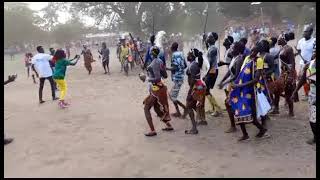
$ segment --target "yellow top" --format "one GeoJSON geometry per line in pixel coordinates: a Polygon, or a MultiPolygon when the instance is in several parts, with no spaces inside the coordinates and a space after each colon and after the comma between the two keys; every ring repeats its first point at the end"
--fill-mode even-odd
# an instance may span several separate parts
{"type": "MultiPolygon", "coordinates": [[[[256,69],[259,70],[263,69],[264,67],[264,60],[260,57],[258,57],[256,64],[256,69]]],[[[247,56],[244,61],[241,67],[241,71],[244,67],[246,63],[247,64],[249,62],[250,58],[251,57],[247,56]]]]}
{"type": "Polygon", "coordinates": [[[129,47],[127,46],[121,46],[120,53],[120,61],[123,62],[124,62],[125,59],[128,54],[129,56],[129,47]]]}

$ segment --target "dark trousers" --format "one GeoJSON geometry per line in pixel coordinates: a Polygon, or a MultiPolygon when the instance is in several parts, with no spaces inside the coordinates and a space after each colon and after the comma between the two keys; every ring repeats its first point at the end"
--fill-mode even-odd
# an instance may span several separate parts
{"type": "Polygon", "coordinates": [[[207,90],[206,94],[207,92],[207,95],[210,94],[210,89],[213,89],[217,78],[218,76],[218,69],[216,69],[216,73],[212,74],[208,73],[205,78],[205,83],[207,87],[206,91],[207,90]]]}
{"type": "Polygon", "coordinates": [[[313,133],[314,137],[314,140],[316,140],[316,123],[310,122],[311,129],[313,133]]]}
{"type": "Polygon", "coordinates": [[[42,78],[40,78],[39,94],[39,101],[40,101],[44,100],[42,98],[42,94],[45,80],[48,79],[50,83],[52,94],[52,96],[53,100],[56,96],[55,95],[55,83],[51,75],[50,77],[42,78]]]}

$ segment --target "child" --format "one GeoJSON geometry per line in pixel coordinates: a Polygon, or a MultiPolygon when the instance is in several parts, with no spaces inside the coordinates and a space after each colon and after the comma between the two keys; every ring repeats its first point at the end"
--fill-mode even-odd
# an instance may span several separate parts
{"type": "Polygon", "coordinates": [[[66,57],[64,50],[60,49],[56,51],[54,57],[56,61],[55,64],[55,70],[53,76],[54,79],[59,88],[60,92],[60,96],[58,105],[59,105],[60,108],[66,108],[69,104],[64,101],[64,98],[66,94],[67,89],[67,85],[65,79],[65,75],[67,67],[67,66],[72,65],[76,65],[80,57],[81,56],[77,55],[71,60],[67,60],[66,57]],[[75,60],[76,59],[75,63],[71,61],[75,60]]]}

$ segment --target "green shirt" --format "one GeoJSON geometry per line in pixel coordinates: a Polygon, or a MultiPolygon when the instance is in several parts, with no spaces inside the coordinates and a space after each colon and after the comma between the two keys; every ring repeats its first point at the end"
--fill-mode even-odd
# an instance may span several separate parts
{"type": "Polygon", "coordinates": [[[65,78],[65,74],[66,72],[67,66],[71,64],[69,60],[65,59],[60,59],[56,61],[55,68],[53,75],[53,78],[56,79],[63,79],[65,78]]]}

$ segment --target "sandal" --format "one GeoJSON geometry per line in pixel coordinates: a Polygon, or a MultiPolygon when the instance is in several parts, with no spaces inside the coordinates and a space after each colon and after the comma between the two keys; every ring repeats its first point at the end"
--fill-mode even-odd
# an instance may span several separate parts
{"type": "Polygon", "coordinates": [[[185,130],[185,134],[198,134],[198,130],[196,128],[195,130],[193,129],[189,130],[185,130]]]}
{"type": "Polygon", "coordinates": [[[247,134],[246,136],[243,136],[237,140],[240,141],[238,142],[242,141],[250,139],[249,138],[249,136],[247,134]]]}
{"type": "Polygon", "coordinates": [[[152,131],[152,132],[147,133],[144,135],[149,137],[150,136],[156,136],[158,134],[156,132],[152,131]]]}
{"type": "Polygon", "coordinates": [[[267,129],[262,129],[264,130],[260,130],[258,134],[255,136],[258,138],[260,138],[264,136],[267,131],[267,129]]]}
{"type": "Polygon", "coordinates": [[[164,131],[171,131],[175,129],[172,127],[167,127],[162,129],[164,131]]]}
{"type": "Polygon", "coordinates": [[[64,103],[60,101],[58,104],[58,106],[62,109],[67,108],[67,107],[64,103]]]}

